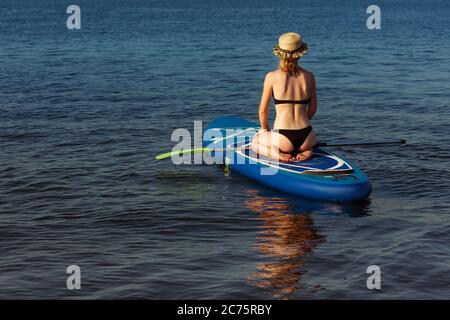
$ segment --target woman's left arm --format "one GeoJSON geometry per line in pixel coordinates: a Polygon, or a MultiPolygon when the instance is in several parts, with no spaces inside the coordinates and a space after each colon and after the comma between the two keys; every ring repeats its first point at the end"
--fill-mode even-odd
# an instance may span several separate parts
{"type": "Polygon", "coordinates": [[[307,114],[309,119],[312,119],[317,110],[317,98],[316,83],[314,75],[312,75],[312,90],[310,100],[308,106],[307,114]]]}
{"type": "Polygon", "coordinates": [[[272,88],[273,83],[272,82],[272,78],[269,71],[269,73],[267,73],[265,78],[264,83],[262,94],[259,107],[259,117],[261,128],[261,129],[266,130],[268,130],[268,123],[269,111],[271,94],[273,89],[272,88]]]}

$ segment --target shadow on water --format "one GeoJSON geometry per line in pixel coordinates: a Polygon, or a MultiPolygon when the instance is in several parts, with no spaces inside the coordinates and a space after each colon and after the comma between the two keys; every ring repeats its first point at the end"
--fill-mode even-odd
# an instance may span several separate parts
{"type": "MultiPolygon", "coordinates": [[[[250,210],[259,214],[264,224],[257,238],[257,250],[267,258],[267,262],[261,262],[256,264],[256,271],[248,276],[247,281],[253,286],[269,291],[275,299],[290,299],[292,295],[301,290],[308,290],[302,279],[304,273],[301,269],[305,262],[305,258],[309,255],[320,245],[326,242],[326,235],[322,234],[318,228],[314,226],[313,213],[337,215],[347,215],[351,217],[360,217],[368,214],[369,201],[357,203],[328,203],[280,196],[270,192],[259,192],[253,189],[248,189],[245,205],[250,210]]],[[[315,286],[314,291],[322,289],[315,286]]]]}

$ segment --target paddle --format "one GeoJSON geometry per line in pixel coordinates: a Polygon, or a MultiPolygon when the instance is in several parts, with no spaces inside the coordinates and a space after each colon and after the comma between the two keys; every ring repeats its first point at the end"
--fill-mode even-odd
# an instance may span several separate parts
{"type": "MultiPolygon", "coordinates": [[[[373,146],[377,145],[400,144],[405,144],[407,140],[401,139],[396,139],[392,140],[381,141],[371,142],[359,142],[337,143],[319,142],[315,145],[318,147],[323,147],[327,146],[329,147],[352,146],[373,146]]],[[[249,146],[242,148],[243,147],[225,148],[215,148],[217,149],[209,148],[205,148],[183,149],[169,152],[161,154],[155,157],[156,160],[160,160],[164,159],[169,158],[173,155],[180,155],[190,153],[208,152],[215,151],[231,151],[239,149],[248,149],[249,146]]]]}
{"type": "Polygon", "coordinates": [[[395,139],[391,140],[380,141],[370,142],[363,142],[333,143],[323,142],[319,142],[314,146],[321,147],[328,146],[332,147],[349,146],[372,146],[377,145],[398,144],[405,144],[407,140],[401,139],[395,139]]]}

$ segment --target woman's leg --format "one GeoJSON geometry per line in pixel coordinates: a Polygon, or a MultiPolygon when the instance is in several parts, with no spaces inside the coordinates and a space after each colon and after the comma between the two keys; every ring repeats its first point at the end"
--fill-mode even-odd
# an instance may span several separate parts
{"type": "Polygon", "coordinates": [[[289,161],[294,160],[292,156],[288,153],[293,150],[293,146],[291,142],[285,137],[277,132],[265,131],[261,131],[256,134],[253,140],[251,145],[251,149],[255,152],[274,159],[284,161],[289,161]]]}
{"type": "Polygon", "coordinates": [[[299,152],[295,158],[298,160],[303,161],[307,160],[311,157],[313,153],[312,149],[316,143],[316,136],[314,131],[311,131],[310,133],[299,149],[299,152]]]}

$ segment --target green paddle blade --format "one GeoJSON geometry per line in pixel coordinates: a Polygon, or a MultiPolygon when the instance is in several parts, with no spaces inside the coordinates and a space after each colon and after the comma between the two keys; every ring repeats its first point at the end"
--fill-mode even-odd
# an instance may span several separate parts
{"type": "Polygon", "coordinates": [[[193,149],[185,149],[174,151],[169,152],[161,154],[155,157],[156,160],[160,160],[164,159],[169,158],[173,155],[178,155],[190,153],[195,153],[207,151],[211,151],[211,149],[209,148],[197,148],[193,149]]]}

